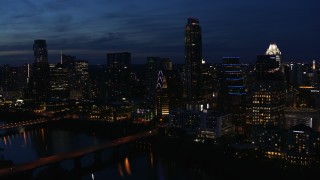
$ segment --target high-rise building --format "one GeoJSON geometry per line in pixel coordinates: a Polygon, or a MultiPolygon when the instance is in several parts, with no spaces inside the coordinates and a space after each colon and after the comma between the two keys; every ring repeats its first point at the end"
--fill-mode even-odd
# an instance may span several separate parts
{"type": "Polygon", "coordinates": [[[0,93],[6,98],[12,98],[16,99],[17,98],[21,98],[23,93],[24,88],[26,88],[27,84],[27,79],[24,66],[18,67],[13,67],[7,64],[4,64],[2,68],[0,68],[0,93]]]}
{"type": "Polygon", "coordinates": [[[167,88],[167,82],[165,77],[163,74],[162,70],[158,71],[158,76],[156,88],[156,114],[159,118],[163,118],[161,117],[165,116],[169,115],[169,102],[167,88]]]}
{"type": "Polygon", "coordinates": [[[303,77],[304,67],[302,63],[290,63],[289,66],[289,84],[292,86],[298,87],[299,86],[304,85],[303,77]]]}
{"type": "Polygon", "coordinates": [[[108,53],[107,56],[107,96],[109,99],[120,100],[124,98],[130,98],[131,94],[131,85],[130,81],[131,65],[131,54],[128,52],[124,52],[120,53],[108,53]]]}
{"type": "Polygon", "coordinates": [[[149,107],[150,105],[153,110],[155,104],[154,104],[156,96],[156,91],[157,83],[158,73],[161,69],[161,59],[158,57],[147,57],[146,66],[146,96],[148,103],[149,107]]]}
{"type": "Polygon", "coordinates": [[[60,64],[50,64],[49,66],[50,70],[49,75],[50,73],[50,97],[54,99],[64,99],[69,97],[69,89],[68,72],[67,68],[64,67],[60,64]]]}
{"type": "Polygon", "coordinates": [[[4,64],[1,70],[1,83],[0,87],[1,87],[3,91],[7,92],[8,91],[12,91],[16,89],[18,89],[17,84],[17,77],[18,75],[17,68],[11,67],[10,65],[6,64],[4,64]]]}
{"type": "Polygon", "coordinates": [[[234,122],[236,126],[236,130],[239,132],[243,132],[243,127],[245,123],[245,119],[246,97],[246,89],[244,83],[244,73],[242,70],[239,57],[224,57],[222,67],[222,76],[221,81],[222,79],[219,95],[219,109],[232,113],[234,118],[234,122]]]}
{"type": "Polygon", "coordinates": [[[169,107],[168,89],[167,82],[168,75],[172,70],[172,62],[171,60],[166,58],[152,57],[147,57],[146,66],[146,96],[148,103],[149,107],[154,110],[156,114],[160,117],[163,115],[168,115],[169,107]]]}
{"type": "Polygon", "coordinates": [[[83,98],[88,98],[89,96],[88,88],[89,84],[89,75],[88,66],[88,62],[84,60],[77,60],[75,63],[75,67],[74,82],[72,82],[72,91],[74,92],[78,91],[80,96],[77,96],[83,98]]]}
{"type": "Polygon", "coordinates": [[[231,113],[222,113],[215,111],[210,110],[206,110],[202,112],[202,113],[200,125],[200,131],[199,136],[201,137],[208,138],[218,138],[224,135],[230,134],[234,133],[234,126],[232,121],[233,117],[231,113]],[[210,136],[211,133],[211,137],[210,136]]]}
{"type": "Polygon", "coordinates": [[[258,81],[273,81],[284,82],[285,78],[284,77],[284,70],[282,61],[281,57],[281,53],[279,49],[276,44],[272,43],[269,47],[264,55],[259,55],[257,56],[256,67],[256,77],[258,81]]]}
{"type": "Polygon", "coordinates": [[[36,63],[48,63],[48,56],[47,49],[46,40],[34,40],[33,48],[35,60],[33,61],[36,63]]]}
{"type": "Polygon", "coordinates": [[[32,96],[36,99],[40,100],[44,100],[48,97],[49,93],[50,80],[49,79],[49,69],[48,58],[46,42],[45,40],[35,40],[33,46],[34,55],[35,59],[32,68],[32,81],[30,81],[31,85],[32,92],[32,96]]]}
{"type": "Polygon", "coordinates": [[[184,81],[184,92],[183,96],[188,99],[190,100],[199,98],[201,94],[201,84],[202,80],[201,76],[202,70],[201,72],[202,66],[202,45],[201,28],[199,24],[199,20],[194,18],[188,18],[188,22],[185,28],[185,58],[184,81]]]}
{"type": "Polygon", "coordinates": [[[317,136],[313,129],[309,127],[302,124],[297,124],[299,125],[294,126],[288,130],[287,137],[286,159],[288,163],[301,166],[308,166],[315,162],[315,157],[319,149],[316,148],[317,144],[316,139],[317,136]]]}
{"type": "Polygon", "coordinates": [[[76,56],[72,56],[63,54],[61,54],[61,64],[63,64],[63,65],[68,67],[73,65],[74,64],[76,60],[76,56]]]}
{"type": "Polygon", "coordinates": [[[172,71],[173,65],[172,64],[172,60],[168,58],[165,58],[161,59],[161,66],[162,70],[167,71],[172,71]]]}
{"type": "Polygon", "coordinates": [[[253,124],[257,124],[265,126],[277,126],[282,127],[284,124],[284,113],[285,101],[286,85],[283,70],[283,66],[281,60],[281,53],[275,44],[271,44],[266,53],[266,55],[258,55],[256,63],[256,80],[257,80],[255,89],[253,93],[253,101],[252,105],[253,115],[253,124]]]}
{"type": "Polygon", "coordinates": [[[269,126],[276,126],[283,127],[285,118],[284,114],[285,102],[285,92],[282,87],[277,87],[276,84],[261,83],[260,82],[253,93],[252,106],[253,115],[252,119],[253,121],[252,123],[256,125],[269,126]]]}
{"type": "Polygon", "coordinates": [[[89,94],[89,79],[88,62],[84,60],[76,60],[76,56],[64,55],[66,54],[61,54],[61,62],[63,67],[67,68],[68,72],[68,78],[70,86],[70,97],[71,99],[75,99],[88,98],[89,94]]]}
{"type": "Polygon", "coordinates": [[[32,70],[32,75],[30,83],[31,83],[32,95],[33,98],[40,100],[45,100],[48,96],[49,95],[50,81],[49,76],[50,76],[48,72],[50,71],[49,68],[49,64],[47,63],[33,63],[32,70]]]}
{"type": "Polygon", "coordinates": [[[263,147],[268,152],[272,154],[283,157],[282,150],[282,143],[281,136],[285,123],[285,119],[284,110],[286,101],[286,84],[284,76],[283,66],[281,60],[281,53],[279,49],[274,45],[270,45],[269,49],[267,50],[266,55],[258,55],[256,63],[256,81],[255,86],[252,93],[252,121],[253,127],[252,131],[253,139],[263,147]]]}

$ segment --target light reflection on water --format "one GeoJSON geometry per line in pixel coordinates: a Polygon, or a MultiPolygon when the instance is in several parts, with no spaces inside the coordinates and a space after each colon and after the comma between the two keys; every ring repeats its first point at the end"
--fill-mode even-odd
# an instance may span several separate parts
{"type": "Polygon", "coordinates": [[[127,156],[125,159],[125,163],[124,161],[125,165],[126,174],[127,173],[130,177],[131,173],[131,170],[129,160],[127,156]]]}

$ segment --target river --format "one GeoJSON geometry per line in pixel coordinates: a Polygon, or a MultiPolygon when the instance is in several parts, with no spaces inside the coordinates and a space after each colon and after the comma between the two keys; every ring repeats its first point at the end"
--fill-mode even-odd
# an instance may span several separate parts
{"type": "MultiPolygon", "coordinates": [[[[15,164],[19,164],[29,162],[39,158],[70,151],[108,141],[110,137],[97,136],[94,131],[79,133],[81,132],[69,131],[64,129],[43,127],[36,127],[27,129],[20,128],[18,132],[0,136],[0,147],[4,151],[0,151],[0,155],[2,159],[11,161],[15,164]]],[[[72,178],[77,179],[89,180],[90,179],[147,179],[157,179],[161,180],[172,179],[210,179],[214,178],[214,175],[200,167],[194,166],[185,166],[183,162],[176,161],[168,158],[155,152],[152,146],[142,145],[136,147],[133,153],[129,153],[116,161],[107,166],[82,175],[75,174],[72,178]]],[[[33,177],[43,179],[48,179],[49,176],[53,179],[60,177],[53,172],[50,175],[50,171],[45,169],[38,169],[33,172],[33,177]]],[[[69,162],[64,162],[59,164],[55,171],[66,172],[73,168],[73,164],[70,160],[69,162]]]]}

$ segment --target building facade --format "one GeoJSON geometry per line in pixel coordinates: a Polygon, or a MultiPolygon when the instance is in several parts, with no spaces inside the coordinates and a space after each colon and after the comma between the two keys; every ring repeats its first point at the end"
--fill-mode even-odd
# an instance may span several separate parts
{"type": "Polygon", "coordinates": [[[109,99],[118,100],[130,98],[131,94],[131,85],[130,81],[131,65],[131,54],[128,52],[123,52],[121,53],[108,53],[107,56],[107,98],[109,99]]]}

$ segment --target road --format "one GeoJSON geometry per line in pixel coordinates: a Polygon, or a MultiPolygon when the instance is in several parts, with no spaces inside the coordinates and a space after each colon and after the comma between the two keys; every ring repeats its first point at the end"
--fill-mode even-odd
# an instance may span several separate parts
{"type": "Polygon", "coordinates": [[[112,147],[118,146],[119,145],[128,143],[139,139],[142,138],[155,135],[157,133],[156,129],[151,131],[145,132],[120,138],[104,143],[84,148],[69,152],[54,155],[43,158],[38,159],[34,161],[22,164],[9,167],[0,169],[0,177],[2,176],[6,176],[23,172],[35,169],[46,165],[60,162],[65,160],[72,159],[83,156],[87,154],[93,153],[99,151],[112,147]]]}

